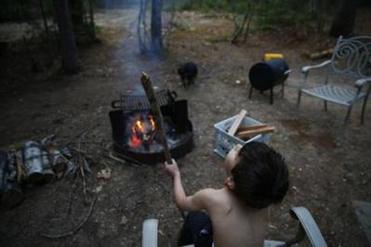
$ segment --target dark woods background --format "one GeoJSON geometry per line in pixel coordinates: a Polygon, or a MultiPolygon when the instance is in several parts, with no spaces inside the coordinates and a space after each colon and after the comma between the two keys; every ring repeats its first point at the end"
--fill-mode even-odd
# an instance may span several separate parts
{"type": "MultiPolygon", "coordinates": [[[[3,57],[10,54],[13,58],[17,52],[31,53],[36,49],[45,51],[42,53],[32,53],[30,69],[37,72],[47,70],[52,66],[59,67],[54,58],[59,57],[63,68],[66,73],[76,73],[82,68],[78,61],[78,50],[93,43],[99,42],[96,35],[99,30],[94,23],[94,13],[105,9],[126,8],[139,8],[140,4],[156,4],[157,8],[151,10],[157,12],[173,12],[177,10],[195,10],[209,12],[224,12],[233,19],[235,26],[229,40],[232,44],[246,41],[250,32],[270,32],[292,30],[296,32],[304,32],[308,35],[312,33],[321,33],[335,37],[342,35],[348,36],[355,34],[354,25],[358,11],[371,6],[371,0],[305,0],[301,1],[293,0],[2,0],[0,11],[0,25],[8,23],[26,23],[28,29],[21,38],[15,39],[0,38],[0,53],[3,57]]],[[[151,34],[157,35],[152,43],[158,49],[162,49],[162,38],[160,30],[162,24],[157,15],[156,25],[152,26],[151,34]]],[[[10,28],[9,32],[15,31],[10,28]]]]}

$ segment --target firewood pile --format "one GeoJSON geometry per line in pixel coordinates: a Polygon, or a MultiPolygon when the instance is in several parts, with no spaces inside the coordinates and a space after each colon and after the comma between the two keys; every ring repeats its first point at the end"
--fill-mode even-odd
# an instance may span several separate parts
{"type": "Polygon", "coordinates": [[[91,173],[90,166],[90,160],[82,152],[77,149],[63,145],[58,144],[54,135],[45,138],[40,141],[31,140],[26,142],[19,148],[13,148],[8,151],[0,151],[0,206],[7,209],[12,209],[21,203],[24,197],[23,194],[24,189],[34,186],[41,185],[63,178],[65,176],[73,176],[80,175],[84,188],[84,196],[86,193],[86,186],[85,173],[91,173]]]}
{"type": "Polygon", "coordinates": [[[275,131],[275,127],[274,126],[270,126],[266,124],[261,124],[246,126],[241,126],[241,124],[243,120],[247,113],[247,111],[243,109],[242,109],[232,124],[233,125],[229,128],[228,133],[230,135],[235,136],[244,141],[246,141],[252,138],[257,135],[262,134],[271,133],[275,131]]]}

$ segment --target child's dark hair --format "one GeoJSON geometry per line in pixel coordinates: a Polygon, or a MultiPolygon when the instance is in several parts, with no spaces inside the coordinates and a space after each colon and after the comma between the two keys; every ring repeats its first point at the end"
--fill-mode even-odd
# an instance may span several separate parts
{"type": "Polygon", "coordinates": [[[289,177],[288,170],[283,157],[278,153],[264,143],[256,142],[250,142],[243,146],[239,154],[240,160],[231,171],[235,185],[233,192],[239,200],[240,200],[248,206],[259,209],[265,208],[271,204],[278,203],[282,201],[289,187],[289,177]]]}

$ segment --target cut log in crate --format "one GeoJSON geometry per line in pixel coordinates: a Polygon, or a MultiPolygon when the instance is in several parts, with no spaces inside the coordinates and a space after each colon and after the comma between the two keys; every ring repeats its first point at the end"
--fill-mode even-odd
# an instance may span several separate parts
{"type": "MultiPolygon", "coordinates": [[[[220,156],[220,157],[225,158],[226,154],[237,144],[243,145],[246,143],[253,141],[257,141],[261,142],[268,143],[271,137],[270,133],[259,134],[247,140],[243,140],[236,136],[228,134],[229,129],[231,128],[236,119],[240,115],[236,115],[236,116],[229,118],[217,123],[214,125],[215,133],[214,148],[214,152],[220,156]]],[[[245,115],[238,129],[242,130],[247,127],[252,126],[263,125],[261,122],[245,115]]]]}

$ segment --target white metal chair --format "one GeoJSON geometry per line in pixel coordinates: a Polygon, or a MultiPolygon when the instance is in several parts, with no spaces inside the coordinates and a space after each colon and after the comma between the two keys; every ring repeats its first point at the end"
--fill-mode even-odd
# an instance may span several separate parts
{"type": "MultiPolygon", "coordinates": [[[[291,246],[295,244],[301,243],[306,241],[310,246],[315,247],[326,247],[327,245],[317,225],[309,211],[303,207],[295,207],[290,210],[291,216],[299,221],[299,225],[297,234],[293,239],[286,241],[265,240],[264,247],[276,247],[291,246]]],[[[142,235],[142,247],[158,247],[158,225],[159,221],[156,219],[147,219],[143,222],[142,235]]],[[[191,247],[194,245],[182,246],[185,247],[191,247]]]]}
{"type": "Polygon", "coordinates": [[[371,89],[371,36],[361,36],[344,39],[341,35],[337,42],[331,59],[317,65],[307,66],[302,68],[303,79],[298,94],[298,106],[300,105],[301,97],[304,94],[322,99],[324,103],[325,110],[327,111],[327,102],[330,102],[346,106],[348,108],[344,123],[348,121],[352,108],[354,104],[363,100],[361,119],[362,125],[364,121],[364,115],[367,102],[371,89]],[[307,78],[311,70],[319,69],[320,68],[326,68],[327,70],[326,76],[323,82],[319,85],[311,87],[307,85],[307,78]],[[336,75],[341,76],[350,76],[355,82],[352,87],[335,85],[334,83],[329,83],[329,80],[336,75]]]}

